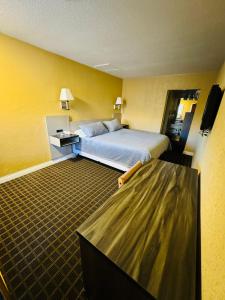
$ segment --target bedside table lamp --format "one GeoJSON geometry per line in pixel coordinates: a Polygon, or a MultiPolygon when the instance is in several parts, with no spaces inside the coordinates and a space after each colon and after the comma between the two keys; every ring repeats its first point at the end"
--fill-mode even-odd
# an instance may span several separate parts
{"type": "Polygon", "coordinates": [[[116,109],[120,110],[121,109],[122,101],[122,97],[117,97],[116,102],[114,106],[114,109],[116,109]]]}
{"type": "Polygon", "coordinates": [[[75,100],[74,99],[74,98],[69,88],[62,88],[60,94],[60,99],[59,99],[61,102],[61,108],[64,109],[68,110],[70,109],[69,106],[69,101],[75,100]]]}

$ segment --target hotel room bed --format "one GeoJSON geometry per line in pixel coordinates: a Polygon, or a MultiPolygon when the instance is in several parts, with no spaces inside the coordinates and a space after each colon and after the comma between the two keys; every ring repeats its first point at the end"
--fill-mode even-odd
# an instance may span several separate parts
{"type": "Polygon", "coordinates": [[[169,145],[169,139],[164,135],[156,133],[144,131],[127,129],[121,129],[116,131],[110,132],[92,137],[81,137],[79,143],[73,145],[73,151],[75,154],[79,154],[101,162],[122,170],[125,171],[131,167],[139,160],[144,163],[150,160],[150,158],[158,158],[162,153],[168,149],[169,145]]]}

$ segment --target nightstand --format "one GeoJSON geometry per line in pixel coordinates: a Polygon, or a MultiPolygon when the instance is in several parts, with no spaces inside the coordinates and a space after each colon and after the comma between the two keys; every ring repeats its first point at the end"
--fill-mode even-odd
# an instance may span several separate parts
{"type": "Polygon", "coordinates": [[[58,147],[62,147],[74,144],[79,142],[79,136],[75,134],[70,134],[60,133],[58,134],[49,136],[49,138],[50,144],[51,144],[58,147]]]}
{"type": "Polygon", "coordinates": [[[127,124],[121,124],[124,129],[129,129],[129,125],[127,124]]]}

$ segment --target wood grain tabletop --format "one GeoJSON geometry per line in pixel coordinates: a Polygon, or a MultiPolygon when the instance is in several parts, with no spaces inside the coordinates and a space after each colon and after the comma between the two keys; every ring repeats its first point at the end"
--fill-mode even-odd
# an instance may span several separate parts
{"type": "Polygon", "coordinates": [[[156,299],[161,300],[170,299],[195,300],[196,262],[197,220],[198,179],[197,170],[155,159],[153,159],[145,165],[119,190],[78,228],[77,232],[87,240],[156,299]]]}

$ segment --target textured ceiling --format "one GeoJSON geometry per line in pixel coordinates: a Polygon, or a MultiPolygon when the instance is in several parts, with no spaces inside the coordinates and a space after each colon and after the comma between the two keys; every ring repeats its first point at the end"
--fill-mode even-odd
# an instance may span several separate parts
{"type": "Polygon", "coordinates": [[[90,66],[110,63],[110,65],[97,68],[122,78],[152,75],[197,72],[217,69],[222,63],[225,57],[225,0],[219,0],[98,0],[0,0],[0,31],[14,37],[45,49],[90,66]]]}

